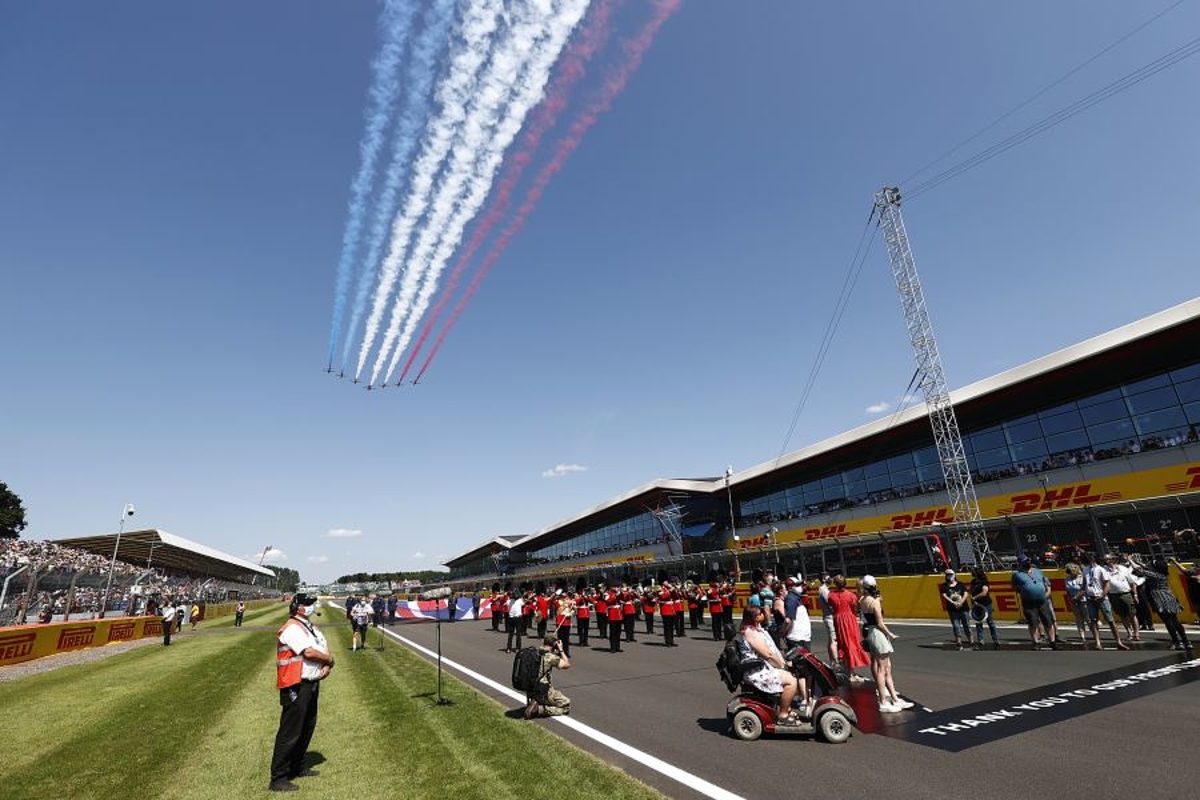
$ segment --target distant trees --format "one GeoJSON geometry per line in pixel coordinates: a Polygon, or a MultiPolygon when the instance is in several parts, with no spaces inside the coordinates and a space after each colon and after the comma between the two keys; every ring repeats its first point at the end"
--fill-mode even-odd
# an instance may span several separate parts
{"type": "Polygon", "coordinates": [[[285,593],[295,591],[301,583],[298,571],[289,568],[272,565],[265,565],[267,569],[272,570],[276,576],[276,582],[278,590],[285,593]]]}
{"type": "Polygon", "coordinates": [[[10,489],[6,483],[0,481],[0,538],[18,538],[21,531],[27,527],[26,516],[26,510],[23,506],[20,497],[10,489]]]}
{"type": "Polygon", "coordinates": [[[415,580],[423,584],[445,581],[448,576],[448,571],[428,570],[421,571],[378,573],[367,573],[363,572],[340,576],[336,579],[335,583],[380,583],[399,584],[407,580],[415,580]]]}

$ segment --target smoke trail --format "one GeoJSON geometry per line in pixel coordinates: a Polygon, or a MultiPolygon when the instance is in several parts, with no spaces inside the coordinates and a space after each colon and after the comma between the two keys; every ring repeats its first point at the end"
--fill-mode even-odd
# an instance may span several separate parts
{"type": "Polygon", "coordinates": [[[487,59],[492,35],[497,28],[499,15],[503,9],[500,0],[465,4],[460,29],[461,39],[447,69],[447,73],[435,91],[441,112],[425,130],[423,149],[413,169],[409,189],[401,213],[393,223],[388,255],[382,264],[358,357],[355,378],[360,378],[399,273],[412,231],[426,211],[427,199],[443,161],[465,117],[465,108],[476,83],[476,75],[487,59]]]}
{"type": "Polygon", "coordinates": [[[447,334],[453,327],[491,268],[515,235],[519,233],[547,185],[581,141],[583,136],[595,123],[600,115],[609,109],[640,65],[642,58],[666,20],[678,10],[682,0],[657,0],[655,15],[643,28],[637,37],[624,45],[624,61],[605,79],[598,95],[573,123],[569,132],[561,141],[552,160],[544,166],[532,183],[517,213],[487,254],[436,340],[413,382],[418,383],[438,352],[447,334]]]}
{"type": "Polygon", "coordinates": [[[383,143],[385,131],[400,87],[395,74],[403,56],[405,43],[415,14],[415,5],[401,0],[386,0],[379,22],[382,44],[371,65],[372,79],[368,94],[368,104],[364,113],[366,129],[360,146],[361,154],[360,168],[351,185],[351,196],[337,271],[333,317],[330,334],[329,363],[331,367],[341,327],[344,307],[368,196],[374,180],[376,160],[383,143]]]}
{"type": "Polygon", "coordinates": [[[614,4],[600,3],[592,6],[578,34],[573,37],[559,63],[545,99],[535,111],[528,127],[523,134],[519,151],[505,161],[503,174],[485,214],[476,227],[468,244],[456,259],[454,267],[432,310],[429,314],[397,380],[401,384],[405,379],[413,363],[457,288],[462,274],[491,230],[508,211],[514,189],[539,148],[543,134],[557,122],[559,116],[569,103],[571,91],[585,72],[587,63],[606,44],[611,32],[611,14],[614,4]]]}
{"type": "Polygon", "coordinates": [[[420,140],[421,129],[426,120],[426,100],[430,93],[437,71],[438,56],[445,43],[453,19],[454,0],[437,0],[427,7],[420,34],[413,43],[402,112],[397,122],[393,137],[391,161],[386,171],[376,203],[369,235],[369,247],[363,264],[341,355],[342,366],[347,361],[374,282],[375,268],[379,261],[389,226],[394,216],[405,172],[420,140]]]}
{"type": "MultiPolygon", "coordinates": [[[[397,344],[385,372],[385,381],[389,379],[438,287],[438,278],[460,243],[465,226],[476,215],[486,199],[505,152],[517,136],[528,114],[542,99],[551,71],[572,33],[587,10],[590,0],[563,0],[554,17],[544,24],[545,14],[534,9],[529,16],[539,22],[533,28],[541,29],[531,51],[524,55],[518,47],[519,58],[504,66],[496,81],[483,89],[485,93],[490,89],[507,102],[502,116],[489,139],[481,139],[477,145],[468,140],[469,150],[462,151],[473,156],[474,165],[464,171],[465,194],[455,210],[453,202],[447,202],[444,207],[455,212],[446,222],[437,249],[422,270],[417,272],[421,281],[415,303],[410,308],[397,344]]],[[[389,337],[400,330],[398,314],[389,328],[389,337]]],[[[381,349],[376,371],[381,367],[385,348],[381,349]]],[[[429,225],[436,232],[439,226],[429,225]]]]}

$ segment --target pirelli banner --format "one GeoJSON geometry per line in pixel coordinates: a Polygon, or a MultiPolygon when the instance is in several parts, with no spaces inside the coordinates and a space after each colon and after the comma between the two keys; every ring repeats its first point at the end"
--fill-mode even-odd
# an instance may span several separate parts
{"type": "MultiPolygon", "coordinates": [[[[1001,495],[979,496],[980,514],[985,519],[1090,506],[1097,504],[1200,491],[1200,463],[1186,463],[1180,465],[1095,479],[1087,481],[1047,486],[1044,492],[1040,490],[1001,495]]],[[[941,505],[898,514],[864,517],[815,527],[786,530],[776,534],[776,542],[769,542],[765,536],[742,537],[739,541],[727,540],[726,548],[745,550],[776,544],[830,540],[853,536],[928,527],[934,523],[953,523],[954,519],[949,505],[941,505]]]]}
{"type": "Polygon", "coordinates": [[[162,635],[161,624],[157,617],[118,617],[116,618],[0,628],[0,666],[17,663],[59,653],[106,645],[112,643],[162,635]]]}

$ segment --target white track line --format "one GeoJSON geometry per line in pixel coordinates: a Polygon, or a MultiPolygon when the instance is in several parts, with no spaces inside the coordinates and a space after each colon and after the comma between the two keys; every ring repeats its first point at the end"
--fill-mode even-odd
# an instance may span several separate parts
{"type": "MultiPolygon", "coordinates": [[[[555,716],[548,719],[565,726],[620,754],[637,762],[705,796],[719,800],[745,800],[740,796],[706,781],[693,774],[666,762],[568,716],[555,716]]],[[[464,666],[443,657],[442,664],[521,703],[525,701],[524,695],[464,666]]],[[[436,659],[438,654],[388,629],[378,628],[398,641],[423,654],[436,659]]]]}

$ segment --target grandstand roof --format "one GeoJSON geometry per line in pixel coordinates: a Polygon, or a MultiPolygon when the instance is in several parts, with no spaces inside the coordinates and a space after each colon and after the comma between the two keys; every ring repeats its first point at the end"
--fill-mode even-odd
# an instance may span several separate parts
{"type": "Polygon", "coordinates": [[[445,566],[454,566],[460,563],[467,563],[475,559],[491,555],[506,550],[510,550],[523,540],[529,537],[528,533],[501,537],[496,537],[479,545],[474,546],[470,550],[441,562],[445,566]]]}
{"type": "Polygon", "coordinates": [[[108,557],[112,557],[118,534],[120,538],[117,559],[135,565],[146,563],[153,567],[162,567],[197,577],[212,577],[228,580],[235,580],[248,574],[274,576],[273,572],[254,563],[158,529],[145,529],[132,531],[52,540],[56,544],[72,547],[108,557]]]}

